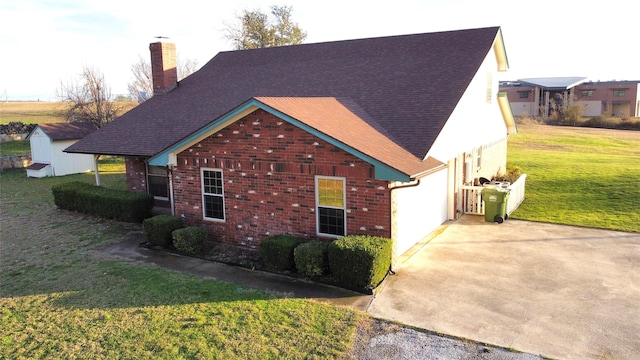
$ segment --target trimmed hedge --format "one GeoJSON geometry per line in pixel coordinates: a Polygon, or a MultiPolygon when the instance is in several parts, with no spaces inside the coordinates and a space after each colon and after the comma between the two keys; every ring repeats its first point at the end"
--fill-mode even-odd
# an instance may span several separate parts
{"type": "Polygon", "coordinates": [[[189,255],[193,255],[196,254],[202,250],[207,234],[207,229],[203,227],[188,227],[177,229],[172,232],[173,244],[176,250],[189,255]]]}
{"type": "Polygon", "coordinates": [[[181,218],[171,215],[162,214],[154,216],[143,221],[143,231],[148,241],[155,246],[168,247],[172,244],[172,232],[183,227],[183,224],[181,218]]]}
{"type": "Polygon", "coordinates": [[[355,289],[370,290],[378,286],[386,276],[390,268],[392,251],[392,243],[391,239],[361,235],[350,235],[336,240],[329,245],[328,252],[329,267],[332,274],[335,279],[344,286],[355,289]]]}
{"type": "Polygon", "coordinates": [[[150,217],[153,206],[153,197],[147,194],[111,189],[93,185],[84,182],[76,181],[58,184],[52,186],[52,193],[54,198],[54,202],[59,208],[126,222],[141,222],[146,218],[150,217]]]}
{"type": "Polygon", "coordinates": [[[326,274],[328,270],[328,249],[329,243],[324,241],[313,241],[309,242],[306,242],[299,245],[294,249],[294,259],[296,268],[298,272],[308,277],[320,276],[326,274]]]}
{"type": "Polygon", "coordinates": [[[267,267],[279,270],[293,270],[295,267],[294,254],[294,250],[303,240],[292,235],[276,235],[265,239],[259,244],[259,253],[263,262],[267,267]]]}

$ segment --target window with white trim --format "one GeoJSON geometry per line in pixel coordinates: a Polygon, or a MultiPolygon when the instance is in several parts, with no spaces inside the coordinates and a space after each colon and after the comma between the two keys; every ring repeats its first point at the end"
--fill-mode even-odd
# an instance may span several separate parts
{"type": "Polygon", "coordinates": [[[157,166],[153,166],[149,165],[147,168],[147,173],[148,193],[156,198],[164,199],[168,199],[168,172],[166,167],[157,166]]]}
{"type": "Polygon", "coordinates": [[[342,236],[346,235],[346,201],[345,178],[333,177],[316,176],[315,180],[317,225],[317,235],[342,236]]]}
{"type": "Polygon", "coordinates": [[[223,177],[222,170],[217,169],[201,168],[201,173],[203,212],[204,219],[220,221],[225,221],[224,200],[223,177]]]}

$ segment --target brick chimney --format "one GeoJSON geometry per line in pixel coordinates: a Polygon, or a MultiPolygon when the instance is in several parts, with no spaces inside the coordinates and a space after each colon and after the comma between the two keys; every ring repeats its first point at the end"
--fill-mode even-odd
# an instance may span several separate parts
{"type": "Polygon", "coordinates": [[[151,62],[153,89],[154,95],[163,95],[175,88],[177,84],[176,49],[175,44],[171,43],[156,42],[150,44],[151,62]]]}

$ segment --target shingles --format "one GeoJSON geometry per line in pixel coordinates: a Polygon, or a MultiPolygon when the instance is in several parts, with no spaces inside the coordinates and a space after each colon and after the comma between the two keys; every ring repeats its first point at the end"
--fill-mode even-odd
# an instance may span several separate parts
{"type": "Polygon", "coordinates": [[[147,156],[152,156],[181,140],[253,97],[328,97],[352,99],[366,113],[374,126],[408,152],[421,160],[425,156],[493,44],[499,28],[487,28],[343,41],[219,53],[198,71],[180,82],[177,88],[165,95],[155,96],[68,149],[73,152],[147,156]]]}
{"type": "Polygon", "coordinates": [[[91,124],[76,122],[72,123],[46,123],[37,125],[54,141],[67,140],[75,140],[83,138],[97,129],[91,124]]]}

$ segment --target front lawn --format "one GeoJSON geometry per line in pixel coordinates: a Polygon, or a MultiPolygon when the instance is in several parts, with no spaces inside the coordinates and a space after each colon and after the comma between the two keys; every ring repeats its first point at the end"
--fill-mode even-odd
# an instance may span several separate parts
{"type": "MultiPolygon", "coordinates": [[[[280,296],[134,262],[112,259],[94,250],[98,246],[118,241],[141,231],[140,224],[129,224],[100,219],[60,210],[53,205],[50,189],[53,184],[75,180],[94,182],[93,174],[37,179],[26,178],[24,170],[9,170],[0,174],[0,225],[2,231],[0,271],[0,358],[230,358],[253,359],[278,358],[337,358],[353,347],[356,327],[366,316],[352,310],[300,299],[287,299],[280,296]]],[[[122,165],[115,158],[101,164],[103,186],[123,188],[124,178],[122,165]]]]}
{"type": "Polygon", "coordinates": [[[522,168],[523,172],[527,174],[526,197],[522,205],[511,216],[520,219],[636,232],[640,231],[640,160],[640,132],[632,131],[596,129],[539,125],[518,125],[519,133],[509,138],[509,163],[522,168]]]}

